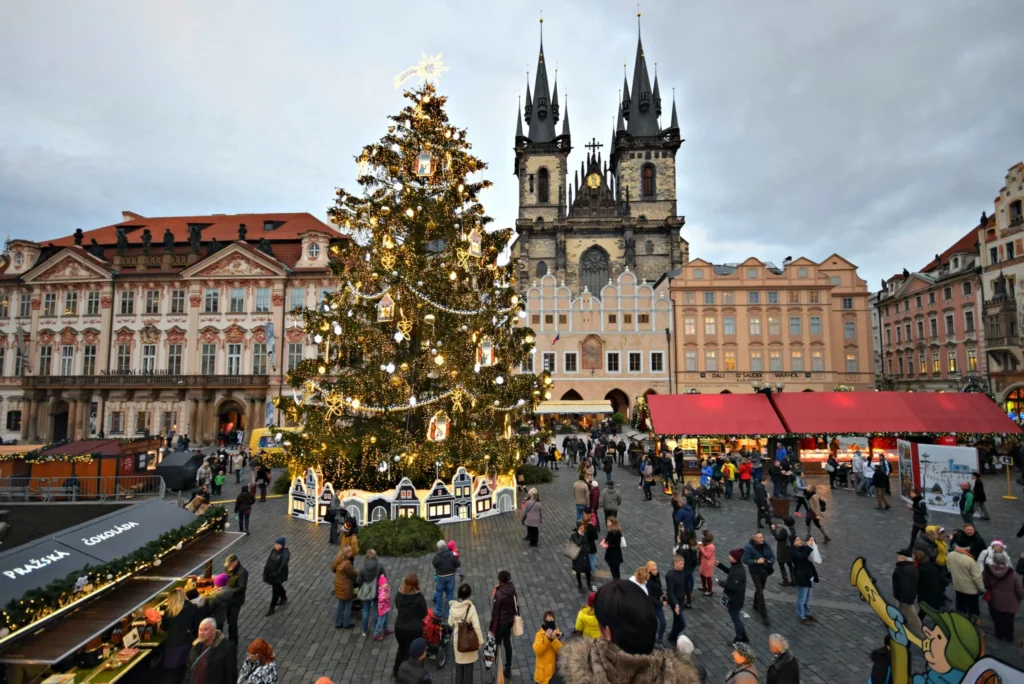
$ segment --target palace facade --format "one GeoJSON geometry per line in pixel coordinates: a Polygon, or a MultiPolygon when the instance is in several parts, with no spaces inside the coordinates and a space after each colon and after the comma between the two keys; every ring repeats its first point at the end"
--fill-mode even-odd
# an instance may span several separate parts
{"type": "Polygon", "coordinates": [[[220,434],[277,421],[271,401],[284,391],[287,371],[314,350],[294,309],[315,304],[335,285],[327,264],[331,244],[346,238],[308,213],[225,215],[150,218],[124,211],[122,222],[51,241],[9,240],[0,272],[0,407],[2,439],[46,443],[72,437],[188,434],[194,443],[213,443],[220,434]]]}

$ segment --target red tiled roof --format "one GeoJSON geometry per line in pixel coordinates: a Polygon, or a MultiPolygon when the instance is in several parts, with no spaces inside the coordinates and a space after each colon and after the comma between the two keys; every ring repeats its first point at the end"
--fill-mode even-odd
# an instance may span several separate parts
{"type": "MultiPolygon", "coordinates": [[[[117,227],[128,227],[126,235],[129,245],[142,245],[142,231],[147,228],[151,231],[153,250],[161,249],[164,232],[169,229],[175,237],[175,243],[185,244],[189,243],[189,224],[203,224],[207,226],[202,230],[202,243],[216,239],[224,244],[238,240],[238,228],[241,223],[247,226],[247,240],[256,241],[264,237],[273,242],[284,240],[297,240],[301,234],[311,231],[324,233],[340,238],[338,231],[306,212],[297,213],[236,214],[232,215],[219,214],[204,216],[135,218],[85,232],[83,238],[83,246],[88,246],[94,238],[102,247],[115,246],[117,227]],[[271,231],[264,231],[265,221],[280,222],[279,226],[271,231]]],[[[74,244],[74,235],[42,243],[58,246],[70,246],[74,244]]]]}
{"type": "MultiPolygon", "coordinates": [[[[954,254],[975,252],[974,244],[978,240],[977,233],[983,226],[979,223],[949,248],[939,255],[940,259],[938,264],[934,258],[919,272],[926,273],[939,268],[944,263],[948,262],[949,258],[954,254]]],[[[995,225],[995,214],[989,217],[985,227],[991,226],[995,225]]]]}

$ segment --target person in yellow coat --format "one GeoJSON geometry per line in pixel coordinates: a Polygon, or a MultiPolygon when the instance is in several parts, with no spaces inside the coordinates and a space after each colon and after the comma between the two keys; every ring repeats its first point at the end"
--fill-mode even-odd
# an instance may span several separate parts
{"type": "Polygon", "coordinates": [[[534,680],[537,684],[547,684],[556,673],[556,664],[557,656],[563,645],[562,632],[556,628],[555,617],[553,611],[546,611],[544,615],[541,627],[536,634],[533,647],[536,657],[534,680]]]}
{"type": "Polygon", "coordinates": [[[597,593],[591,592],[588,597],[586,606],[582,607],[578,613],[575,625],[575,632],[580,633],[583,637],[596,639],[601,638],[601,634],[598,622],[593,608],[597,593]]]}

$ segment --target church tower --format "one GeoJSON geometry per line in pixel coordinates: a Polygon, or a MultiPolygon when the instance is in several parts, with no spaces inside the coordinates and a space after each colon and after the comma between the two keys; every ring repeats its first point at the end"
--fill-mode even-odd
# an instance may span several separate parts
{"type": "Polygon", "coordinates": [[[616,180],[617,196],[620,201],[629,201],[632,215],[658,221],[677,215],[675,155],[682,143],[674,101],[668,128],[661,128],[662,102],[657,74],[652,87],[638,25],[638,40],[632,84],[624,79],[621,105],[619,109],[614,137],[611,164],[616,180]]]}
{"type": "Polygon", "coordinates": [[[556,78],[552,92],[549,86],[543,43],[543,19],[541,19],[541,41],[534,89],[527,83],[525,109],[517,115],[515,144],[516,162],[515,173],[519,181],[519,219],[539,220],[550,223],[565,216],[568,158],[571,148],[568,113],[561,120],[561,133],[558,133],[560,110],[556,78]],[[529,134],[523,134],[523,113],[529,134]]]}

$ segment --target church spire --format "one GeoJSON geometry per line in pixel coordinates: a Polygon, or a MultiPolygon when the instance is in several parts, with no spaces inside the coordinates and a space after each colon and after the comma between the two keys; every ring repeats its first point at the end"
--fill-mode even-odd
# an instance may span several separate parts
{"type": "Polygon", "coordinates": [[[636,136],[652,136],[659,134],[659,128],[657,122],[656,105],[651,85],[642,42],[639,32],[639,17],[638,20],[638,39],[631,93],[627,118],[629,122],[628,129],[629,133],[636,136]]]}
{"type": "Polygon", "coordinates": [[[529,124],[530,128],[529,137],[534,142],[550,142],[555,136],[555,124],[557,120],[557,109],[552,99],[549,86],[543,46],[543,19],[541,16],[541,37],[537,73],[533,95],[533,107],[534,111],[529,124]]]}
{"type": "Polygon", "coordinates": [[[517,114],[516,137],[517,140],[523,137],[523,131],[521,111],[521,97],[519,104],[517,107],[517,114]]]}
{"type": "Polygon", "coordinates": [[[678,130],[679,128],[676,106],[674,88],[673,89],[673,96],[671,116],[670,129],[674,129],[678,130]]]}
{"type": "Polygon", "coordinates": [[[559,119],[559,112],[560,108],[559,104],[557,80],[557,68],[556,66],[551,108],[554,122],[557,123],[559,119]]]}
{"type": "Polygon", "coordinates": [[[566,93],[565,102],[565,111],[564,116],[562,122],[562,136],[570,136],[569,116],[568,107],[568,97],[566,93]]]}
{"type": "Polygon", "coordinates": [[[657,62],[655,65],[655,77],[653,93],[654,103],[656,118],[660,119],[662,112],[661,99],[657,71],[657,62]]]}
{"type": "Polygon", "coordinates": [[[532,99],[529,81],[529,72],[527,72],[526,100],[525,109],[525,120],[528,126],[531,122],[532,112],[532,99]]]}
{"type": "Polygon", "coordinates": [[[627,66],[624,62],[623,69],[623,86],[620,95],[621,102],[620,113],[624,118],[628,119],[630,106],[630,95],[629,84],[626,75],[626,70],[627,66]]]}

